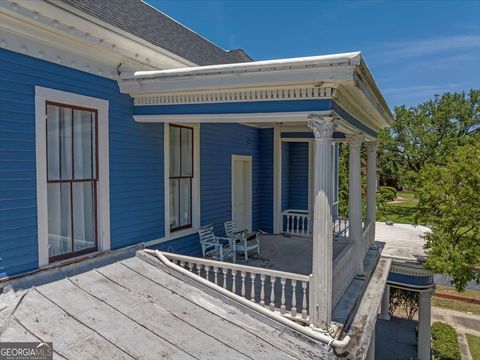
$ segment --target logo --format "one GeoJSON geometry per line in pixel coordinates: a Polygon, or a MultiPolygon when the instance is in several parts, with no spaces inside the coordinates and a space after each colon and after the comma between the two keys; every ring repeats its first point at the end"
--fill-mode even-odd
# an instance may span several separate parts
{"type": "Polygon", "coordinates": [[[53,342],[0,342],[0,360],[53,360],[53,342]]]}

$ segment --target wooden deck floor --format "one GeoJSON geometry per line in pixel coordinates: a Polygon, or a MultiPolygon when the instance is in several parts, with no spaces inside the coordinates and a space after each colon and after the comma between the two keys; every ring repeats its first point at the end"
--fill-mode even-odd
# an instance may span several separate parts
{"type": "Polygon", "coordinates": [[[220,296],[198,287],[175,274],[169,274],[166,269],[151,264],[136,256],[98,267],[92,264],[91,269],[74,274],[62,269],[64,277],[58,278],[58,271],[52,281],[45,281],[45,273],[39,286],[8,292],[0,296],[0,341],[53,341],[55,358],[64,359],[282,359],[303,358],[329,359],[324,346],[306,339],[277,323],[238,305],[233,304],[220,296]]]}
{"type": "MultiPolygon", "coordinates": [[[[249,260],[247,265],[307,275],[311,274],[312,270],[312,239],[300,237],[289,237],[281,235],[261,235],[261,256],[258,260],[253,253],[249,260]]],[[[334,260],[349,243],[345,240],[335,240],[333,243],[333,256],[334,260]]],[[[244,258],[240,257],[239,262],[244,258]]]]}

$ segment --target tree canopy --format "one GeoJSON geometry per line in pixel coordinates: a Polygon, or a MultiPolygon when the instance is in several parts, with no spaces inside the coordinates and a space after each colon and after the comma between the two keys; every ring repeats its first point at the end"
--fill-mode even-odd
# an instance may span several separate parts
{"type": "Polygon", "coordinates": [[[419,173],[417,181],[418,185],[419,211],[416,217],[432,227],[432,232],[426,235],[427,267],[436,273],[449,275],[458,290],[463,290],[468,281],[475,281],[480,284],[480,141],[472,140],[470,144],[456,148],[454,152],[446,157],[443,165],[425,165],[419,173]]]}
{"type": "Polygon", "coordinates": [[[470,90],[470,93],[447,93],[414,107],[399,106],[395,108],[395,122],[393,126],[379,134],[379,169],[380,183],[384,185],[415,187],[416,174],[423,169],[424,164],[442,164],[447,156],[453,153],[457,147],[467,144],[470,138],[480,138],[480,90],[470,90]]]}

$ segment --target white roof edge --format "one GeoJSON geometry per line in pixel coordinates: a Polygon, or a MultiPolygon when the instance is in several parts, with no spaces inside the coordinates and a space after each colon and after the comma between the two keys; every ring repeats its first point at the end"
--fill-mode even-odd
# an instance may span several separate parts
{"type": "Polygon", "coordinates": [[[327,55],[292,58],[280,59],[239,63],[215,65],[201,66],[162,70],[144,71],[138,71],[134,73],[134,78],[163,76],[172,75],[186,75],[194,73],[200,73],[217,72],[258,68],[276,66],[295,66],[348,64],[351,65],[359,65],[362,57],[361,52],[357,51],[358,52],[343,53],[327,55]]]}

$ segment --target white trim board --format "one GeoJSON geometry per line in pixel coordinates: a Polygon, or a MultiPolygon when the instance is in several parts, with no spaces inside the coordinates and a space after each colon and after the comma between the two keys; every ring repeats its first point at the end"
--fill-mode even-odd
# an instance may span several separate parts
{"type": "Polygon", "coordinates": [[[234,163],[238,161],[239,162],[247,162],[248,166],[247,173],[247,179],[245,182],[245,188],[246,206],[245,204],[247,210],[246,219],[247,222],[246,227],[249,231],[252,231],[253,201],[253,160],[252,156],[238,155],[232,155],[231,158],[231,216],[233,221],[235,219],[234,215],[235,211],[234,205],[235,195],[236,180],[234,176],[234,163]]]}
{"type": "Polygon", "coordinates": [[[46,161],[47,157],[46,136],[46,101],[97,109],[98,113],[98,147],[99,175],[97,200],[98,208],[98,251],[110,250],[110,224],[109,149],[108,116],[109,101],[68,92],[35,86],[35,116],[36,138],[36,167],[37,209],[38,243],[38,257],[39,267],[43,267],[49,264],[48,247],[48,219],[47,196],[47,170],[46,161]]]}

